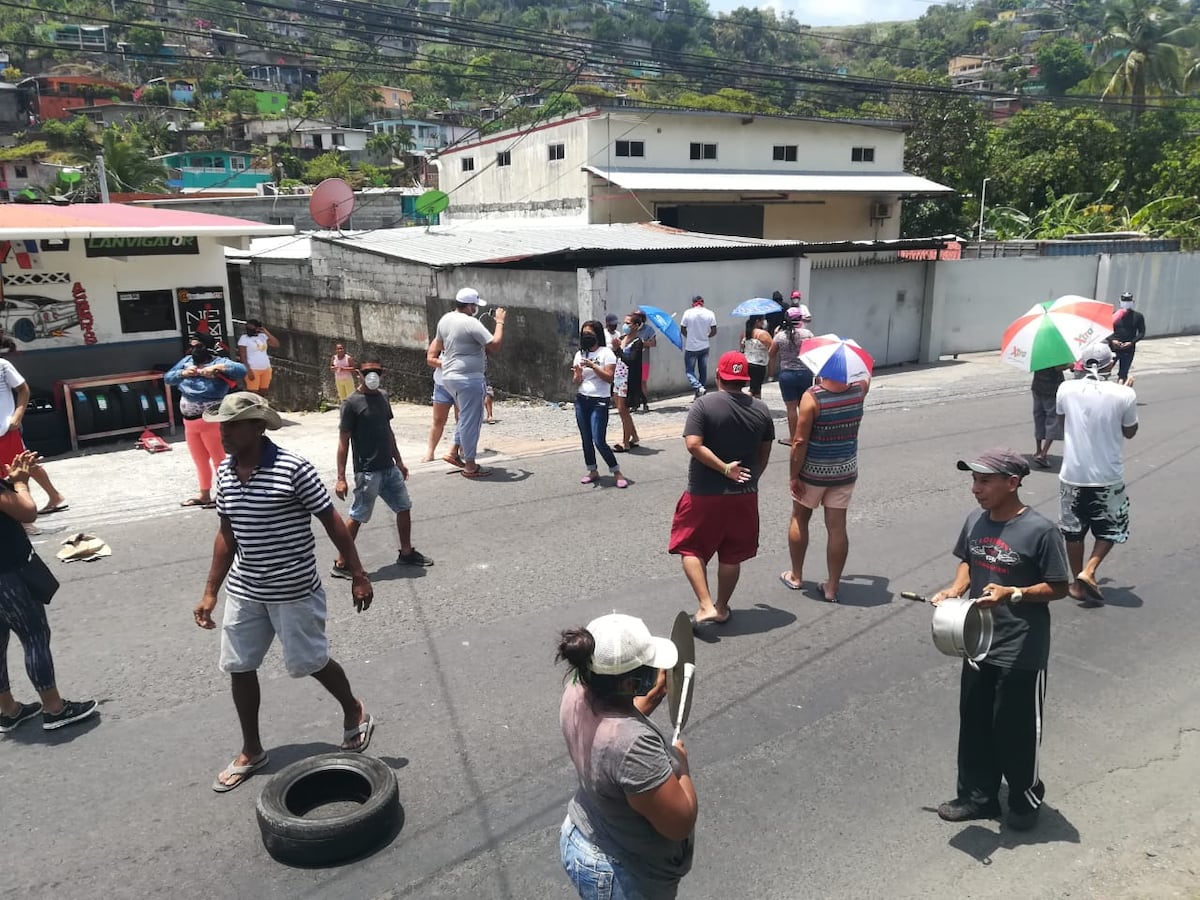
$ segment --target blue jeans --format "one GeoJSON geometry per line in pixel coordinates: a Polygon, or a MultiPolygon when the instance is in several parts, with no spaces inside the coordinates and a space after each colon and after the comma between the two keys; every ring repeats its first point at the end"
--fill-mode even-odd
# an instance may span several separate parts
{"type": "Polygon", "coordinates": [[[685,374],[693,390],[699,390],[707,384],[707,363],[709,348],[693,351],[684,350],[685,374]],[[694,369],[696,374],[692,375],[694,369]]]}
{"type": "Polygon", "coordinates": [[[652,896],[645,893],[629,873],[613,858],[588,841],[571,822],[569,817],[564,820],[560,833],[560,851],[563,868],[582,900],[653,900],[652,896]]]}
{"type": "Polygon", "coordinates": [[[444,376],[442,387],[458,407],[458,416],[453,440],[460,448],[460,457],[469,464],[474,462],[483,418],[486,386],[484,374],[459,376],[444,376]]]}
{"type": "Polygon", "coordinates": [[[618,472],[619,467],[614,453],[607,443],[605,435],[609,416],[609,398],[596,398],[577,394],[575,401],[575,409],[577,425],[581,437],[584,458],[588,471],[597,471],[596,450],[598,450],[612,473],[618,472]]]}

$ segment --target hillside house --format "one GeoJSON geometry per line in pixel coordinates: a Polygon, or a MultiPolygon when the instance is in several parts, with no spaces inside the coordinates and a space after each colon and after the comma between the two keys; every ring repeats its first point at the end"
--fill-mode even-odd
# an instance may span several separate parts
{"type": "Polygon", "coordinates": [[[899,237],[900,202],[906,197],[948,194],[952,189],[902,171],[906,128],[901,122],[825,119],[637,108],[588,108],[532,128],[507,130],[445,150],[438,157],[439,187],[454,198],[442,221],[490,217],[515,218],[569,217],[581,223],[604,224],[656,221],[689,231],[770,239],[831,240],[879,240],[899,237]]]}
{"type": "Polygon", "coordinates": [[[223,150],[209,151],[205,150],[167,154],[155,157],[167,170],[167,187],[182,193],[196,193],[208,190],[224,192],[242,191],[256,192],[258,184],[273,181],[270,170],[255,167],[255,156],[246,152],[223,150]]]}

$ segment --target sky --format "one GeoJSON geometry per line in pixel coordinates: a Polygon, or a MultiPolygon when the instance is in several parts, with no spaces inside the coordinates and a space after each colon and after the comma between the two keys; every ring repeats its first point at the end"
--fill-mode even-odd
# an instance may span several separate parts
{"type": "Polygon", "coordinates": [[[757,0],[708,0],[710,9],[716,12],[726,12],[741,6],[754,6],[773,7],[779,14],[791,11],[799,22],[816,26],[844,25],[871,22],[917,19],[930,6],[934,4],[925,0],[757,0]]]}

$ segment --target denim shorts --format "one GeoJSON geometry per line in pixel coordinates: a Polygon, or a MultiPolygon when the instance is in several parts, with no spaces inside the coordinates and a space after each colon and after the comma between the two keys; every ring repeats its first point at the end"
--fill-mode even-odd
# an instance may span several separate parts
{"type": "Polygon", "coordinates": [[[394,514],[412,509],[412,503],[403,477],[398,467],[394,465],[387,470],[354,473],[354,493],[349,518],[362,524],[369,522],[377,498],[382,498],[394,514]]]}
{"type": "Polygon", "coordinates": [[[221,639],[220,670],[229,673],[243,673],[257,671],[275,637],[279,638],[285,667],[289,675],[296,678],[306,677],[322,670],[329,661],[329,645],[325,630],[326,614],[326,598],[323,589],[319,588],[305,599],[289,602],[262,602],[238,599],[226,595],[221,639]]]}
{"type": "Polygon", "coordinates": [[[786,402],[798,402],[802,396],[813,384],[813,374],[808,370],[783,369],[779,372],[778,383],[782,399],[786,402]]]}
{"type": "Polygon", "coordinates": [[[454,398],[440,383],[435,383],[432,396],[432,402],[436,404],[443,404],[450,405],[454,403],[454,398]]]}
{"type": "Polygon", "coordinates": [[[665,896],[675,897],[675,891],[659,892],[654,896],[645,892],[628,872],[611,856],[605,853],[587,839],[573,824],[568,816],[563,822],[560,832],[560,851],[563,868],[582,900],[653,900],[665,896]]]}

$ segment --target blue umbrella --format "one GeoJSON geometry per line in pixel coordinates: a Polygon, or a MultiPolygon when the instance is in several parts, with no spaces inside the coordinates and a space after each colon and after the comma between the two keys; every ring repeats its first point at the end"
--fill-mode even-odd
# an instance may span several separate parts
{"type": "Polygon", "coordinates": [[[652,325],[678,348],[683,350],[683,338],[678,323],[665,311],[656,307],[646,305],[642,305],[638,308],[645,314],[652,325]]]}
{"type": "Polygon", "coordinates": [[[774,300],[766,298],[755,298],[744,301],[731,311],[730,315],[736,317],[764,316],[781,312],[784,308],[774,300]]]}

